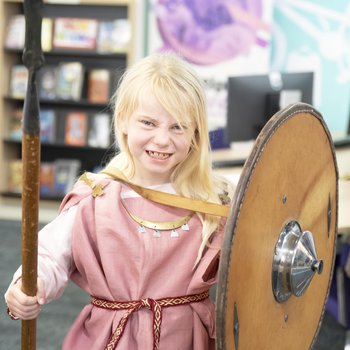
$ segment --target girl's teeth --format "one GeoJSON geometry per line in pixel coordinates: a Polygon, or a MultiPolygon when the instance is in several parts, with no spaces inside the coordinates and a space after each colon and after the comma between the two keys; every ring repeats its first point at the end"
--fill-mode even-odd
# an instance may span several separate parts
{"type": "Polygon", "coordinates": [[[165,159],[169,157],[169,154],[163,153],[154,152],[150,151],[149,153],[151,157],[161,159],[165,159]]]}

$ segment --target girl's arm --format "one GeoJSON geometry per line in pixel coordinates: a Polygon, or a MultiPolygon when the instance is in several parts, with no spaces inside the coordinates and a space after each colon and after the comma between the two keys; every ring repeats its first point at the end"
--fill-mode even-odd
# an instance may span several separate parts
{"type": "Polygon", "coordinates": [[[5,295],[5,299],[11,312],[13,307],[17,310],[16,314],[22,313],[23,315],[31,311],[38,312],[38,298],[40,298],[40,304],[47,303],[61,296],[68,282],[73,266],[71,244],[72,230],[77,207],[73,206],[68,210],[63,212],[56,218],[39,232],[38,259],[38,295],[35,297],[29,297],[20,291],[21,266],[15,273],[12,281],[5,295]]]}
{"type": "Polygon", "coordinates": [[[77,206],[73,206],[66,211],[62,212],[57,218],[43,228],[39,233],[38,260],[38,277],[44,281],[46,302],[49,302],[60,297],[62,294],[69,280],[70,275],[74,267],[73,265],[71,241],[72,241],[72,231],[77,209],[77,206]]]}

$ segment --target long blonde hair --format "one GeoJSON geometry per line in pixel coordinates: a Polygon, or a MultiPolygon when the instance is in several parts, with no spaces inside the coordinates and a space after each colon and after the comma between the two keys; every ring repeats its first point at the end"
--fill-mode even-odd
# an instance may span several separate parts
{"type": "MultiPolygon", "coordinates": [[[[206,101],[203,83],[189,65],[173,53],[162,53],[151,55],[141,60],[126,71],[122,77],[113,99],[115,104],[114,121],[114,132],[120,151],[111,161],[113,165],[119,168],[128,178],[132,178],[135,170],[133,159],[127,144],[127,137],[118,126],[129,117],[137,109],[141,99],[148,94],[154,96],[164,109],[180,123],[194,126],[190,150],[186,159],[177,165],[172,174],[171,181],[178,194],[191,198],[220,203],[219,194],[227,190],[227,183],[213,173],[211,164],[209,135],[208,131],[206,101]]],[[[220,222],[220,218],[208,215],[198,214],[203,225],[202,238],[202,243],[199,249],[197,261],[199,260],[212,235],[216,230],[220,222]]]]}

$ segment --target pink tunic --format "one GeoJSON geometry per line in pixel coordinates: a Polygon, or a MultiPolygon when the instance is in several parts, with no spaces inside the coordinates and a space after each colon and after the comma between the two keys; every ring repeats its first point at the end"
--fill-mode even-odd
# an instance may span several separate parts
{"type": "MultiPolygon", "coordinates": [[[[101,183],[105,186],[103,195],[93,198],[90,187],[80,181],[72,193],[68,194],[61,206],[62,210],[66,210],[77,203],[77,212],[72,234],[72,252],[75,268],[70,278],[92,296],[113,301],[131,301],[146,298],[159,299],[200,293],[210,288],[216,281],[218,254],[223,234],[216,234],[211,246],[205,253],[199,264],[193,268],[201,241],[202,224],[196,214],[189,220],[189,231],[177,229],[179,237],[171,237],[171,231],[161,231],[161,237],[153,237],[154,231],[147,228],[145,233],[139,233],[139,224],[132,219],[123,206],[120,193],[127,188],[116,181],[89,174],[95,183],[101,183]]],[[[199,350],[214,349],[215,321],[214,306],[210,298],[197,303],[163,308],[163,314],[160,339],[160,349],[169,350],[199,350]]],[[[64,341],[63,349],[72,350],[91,349],[95,350],[104,349],[113,331],[126,311],[122,310],[114,311],[102,309],[88,304],[81,312],[70,329],[64,341]]],[[[153,349],[152,320],[152,312],[144,307],[131,315],[117,348],[121,350],[139,349],[148,350],[153,349]]],[[[139,197],[122,199],[129,212],[141,218],[153,221],[173,221],[188,214],[186,210],[156,204],[139,197]]]]}

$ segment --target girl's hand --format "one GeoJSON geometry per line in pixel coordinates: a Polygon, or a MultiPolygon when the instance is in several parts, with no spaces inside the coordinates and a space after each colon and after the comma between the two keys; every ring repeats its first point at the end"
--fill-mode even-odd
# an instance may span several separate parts
{"type": "Polygon", "coordinates": [[[37,296],[28,296],[21,291],[22,281],[20,280],[9,288],[6,300],[9,311],[10,316],[14,318],[19,318],[25,320],[35,319],[41,311],[41,307],[45,302],[45,293],[43,281],[38,277],[37,284],[37,296]]]}

